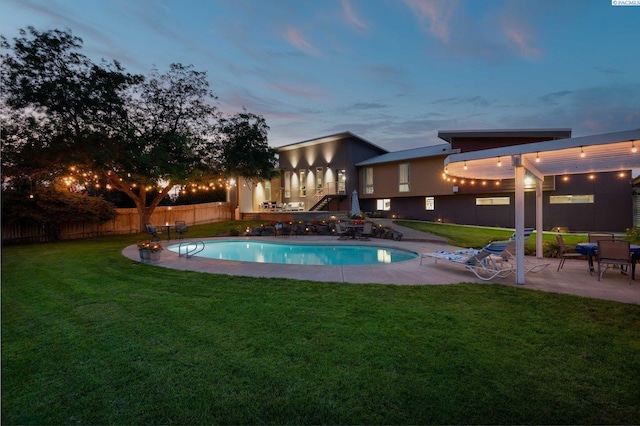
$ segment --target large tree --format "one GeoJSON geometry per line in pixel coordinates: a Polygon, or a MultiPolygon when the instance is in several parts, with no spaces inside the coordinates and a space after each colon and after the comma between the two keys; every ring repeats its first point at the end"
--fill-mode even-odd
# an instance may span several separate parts
{"type": "MultiPolygon", "coordinates": [[[[250,156],[268,156],[261,160],[274,164],[275,152],[265,149],[267,125],[262,118],[246,112],[222,120],[215,104],[216,97],[209,88],[205,72],[194,71],[193,67],[173,63],[165,74],[154,70],[148,78],[127,73],[117,61],[96,64],[79,52],[83,41],[68,31],[55,30],[40,32],[30,26],[10,43],[3,36],[2,47],[7,53],[2,55],[2,115],[4,126],[2,136],[3,178],[18,179],[25,176],[30,182],[45,183],[63,177],[68,186],[100,185],[121,191],[132,199],[140,213],[141,225],[148,221],[154,209],[175,185],[218,182],[217,178],[236,166],[230,163],[224,145],[245,131],[235,127],[251,123],[249,131],[257,124],[259,143],[245,147],[258,150],[244,153],[250,156]],[[153,200],[146,200],[149,188],[159,189],[153,200]]],[[[237,175],[252,178],[263,171],[246,167],[237,175]]]]}

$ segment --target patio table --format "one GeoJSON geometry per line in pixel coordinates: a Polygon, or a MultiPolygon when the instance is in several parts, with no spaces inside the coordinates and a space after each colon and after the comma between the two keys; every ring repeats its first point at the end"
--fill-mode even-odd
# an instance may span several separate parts
{"type": "MultiPolygon", "coordinates": [[[[575,250],[577,252],[587,256],[589,264],[590,271],[593,272],[594,270],[593,259],[597,254],[597,250],[598,246],[597,243],[580,243],[576,245],[575,250]]],[[[632,261],[632,279],[636,280],[635,279],[635,265],[637,261],[640,261],[640,246],[631,244],[630,247],[630,253],[632,261]]]]}

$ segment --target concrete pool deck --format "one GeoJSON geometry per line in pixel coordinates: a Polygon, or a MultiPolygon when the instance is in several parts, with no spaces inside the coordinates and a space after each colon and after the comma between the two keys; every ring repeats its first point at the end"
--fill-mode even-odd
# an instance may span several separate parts
{"type": "MultiPolygon", "coordinates": [[[[425,258],[420,265],[420,257],[407,261],[389,264],[354,266],[287,265],[232,261],[193,257],[188,259],[165,249],[160,261],[151,264],[161,267],[217,274],[254,277],[286,278],[311,281],[362,284],[366,283],[404,285],[444,285],[465,282],[486,283],[462,267],[444,262],[435,263],[432,259],[425,258]]],[[[574,295],[640,305],[640,280],[628,282],[627,276],[613,270],[607,271],[599,283],[595,272],[590,276],[586,261],[569,259],[560,271],[556,271],[560,259],[539,259],[528,257],[533,263],[551,263],[544,271],[526,274],[524,286],[515,284],[515,274],[503,279],[496,279],[490,282],[522,288],[574,295]]],[[[398,229],[404,234],[401,241],[382,239],[337,241],[336,236],[245,237],[230,237],[236,239],[246,239],[310,244],[328,242],[340,244],[373,245],[410,250],[419,254],[439,250],[454,250],[459,248],[448,244],[441,238],[407,228],[401,228],[394,225],[394,229],[398,229]]],[[[140,261],[137,246],[133,245],[123,249],[122,254],[131,260],[140,261]]],[[[224,238],[197,238],[170,242],[219,240],[224,238]]]]}

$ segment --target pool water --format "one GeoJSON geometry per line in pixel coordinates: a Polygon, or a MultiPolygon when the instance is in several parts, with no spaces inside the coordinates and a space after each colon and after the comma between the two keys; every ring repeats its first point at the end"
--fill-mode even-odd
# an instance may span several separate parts
{"type": "MultiPolygon", "coordinates": [[[[385,247],[361,245],[331,244],[304,244],[269,242],[250,240],[224,240],[222,241],[205,241],[205,249],[195,256],[215,259],[262,263],[301,265],[358,265],[383,264],[406,261],[416,258],[418,254],[410,251],[385,247]]],[[[168,249],[177,253],[179,245],[171,245],[168,249]]],[[[183,253],[185,249],[183,245],[183,253]]]]}

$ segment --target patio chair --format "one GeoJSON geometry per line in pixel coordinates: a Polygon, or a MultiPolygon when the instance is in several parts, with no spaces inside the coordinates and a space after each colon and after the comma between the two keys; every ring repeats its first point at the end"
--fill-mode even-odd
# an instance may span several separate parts
{"type": "Polygon", "coordinates": [[[339,236],[338,240],[345,240],[350,238],[351,236],[349,232],[346,228],[344,228],[340,222],[336,222],[335,225],[336,234],[339,236]]]}
{"type": "Polygon", "coordinates": [[[175,221],[175,231],[179,238],[184,238],[188,231],[188,226],[187,226],[185,221],[175,221]]]}
{"type": "Polygon", "coordinates": [[[150,241],[159,241],[159,235],[162,234],[162,231],[158,231],[155,227],[155,226],[149,223],[145,223],[146,232],[151,235],[150,241]]]}
{"type": "Polygon", "coordinates": [[[600,240],[609,240],[613,241],[614,239],[614,234],[612,233],[588,233],[588,242],[592,243],[596,243],[600,240]]]}
{"type": "Polygon", "coordinates": [[[422,254],[420,264],[422,264],[422,260],[427,257],[434,259],[436,264],[440,259],[461,266],[475,274],[479,279],[487,281],[496,278],[504,278],[515,272],[514,263],[503,261],[502,256],[510,241],[499,241],[490,243],[479,251],[473,250],[460,250],[453,252],[440,251],[436,252],[422,254]]]}
{"type": "Polygon", "coordinates": [[[564,262],[568,259],[585,259],[586,261],[586,256],[580,253],[574,252],[569,252],[564,242],[562,235],[558,234],[557,233],[556,238],[558,244],[560,261],[557,270],[558,272],[564,266],[564,262]]]}
{"type": "Polygon", "coordinates": [[[373,223],[371,222],[364,222],[362,229],[362,230],[358,231],[356,235],[357,238],[365,240],[369,240],[369,238],[373,236],[373,223]]]}
{"type": "Polygon", "coordinates": [[[625,265],[629,284],[631,283],[631,271],[629,270],[632,265],[630,250],[630,241],[598,240],[598,280],[599,282],[605,271],[612,267],[619,267],[623,273],[625,265]],[[604,270],[602,270],[602,266],[606,266],[604,270]]]}

